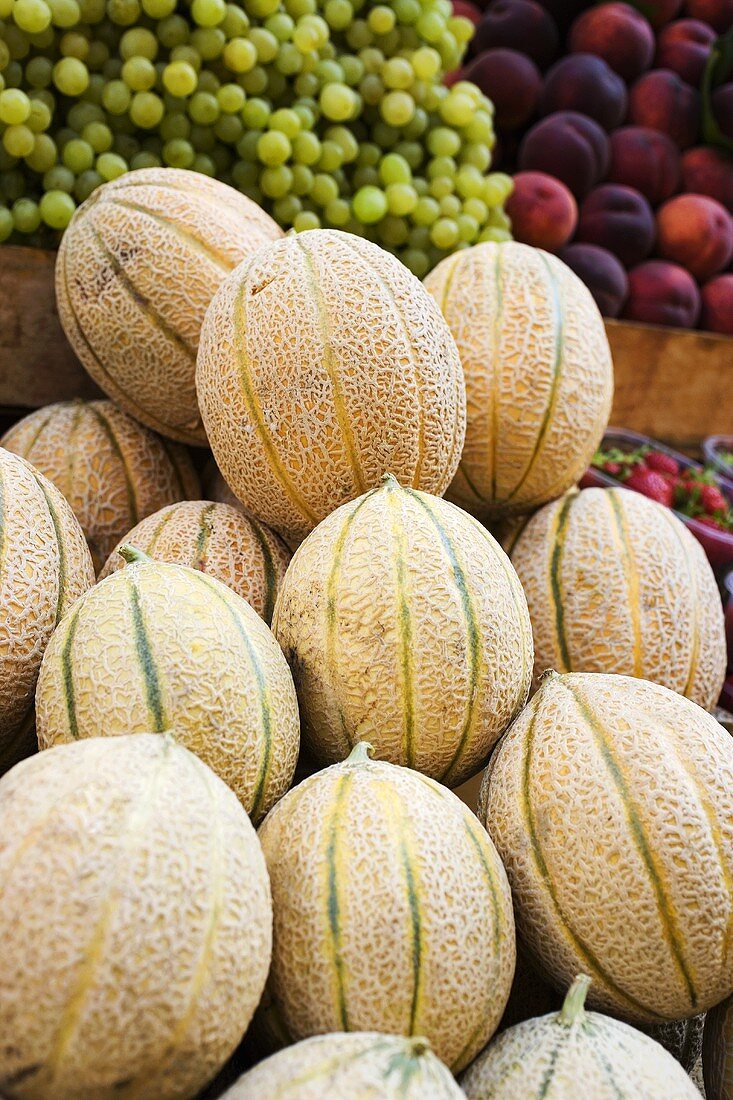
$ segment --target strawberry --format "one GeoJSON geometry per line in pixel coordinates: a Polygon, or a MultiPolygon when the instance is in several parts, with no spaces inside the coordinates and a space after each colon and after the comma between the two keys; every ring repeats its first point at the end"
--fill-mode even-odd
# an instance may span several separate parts
{"type": "Polygon", "coordinates": [[[613,476],[618,476],[621,472],[622,466],[617,462],[611,461],[607,461],[603,463],[602,469],[607,473],[613,476]]]}
{"type": "Polygon", "coordinates": [[[625,483],[626,487],[639,492],[653,500],[667,507],[671,507],[673,503],[673,491],[671,486],[668,482],[659,472],[645,468],[635,467],[625,483]]]}
{"type": "Polygon", "coordinates": [[[724,524],[713,516],[709,515],[703,515],[694,517],[696,521],[709,527],[722,531],[728,530],[727,529],[724,524]]]}
{"type": "Polygon", "coordinates": [[[728,502],[717,485],[703,484],[700,487],[700,504],[704,512],[709,515],[713,515],[718,512],[727,512],[729,507],[728,502]]]}
{"type": "Polygon", "coordinates": [[[678,462],[671,456],[661,452],[650,451],[646,454],[645,459],[647,467],[660,473],[674,476],[678,476],[680,472],[680,467],[678,462]]]}

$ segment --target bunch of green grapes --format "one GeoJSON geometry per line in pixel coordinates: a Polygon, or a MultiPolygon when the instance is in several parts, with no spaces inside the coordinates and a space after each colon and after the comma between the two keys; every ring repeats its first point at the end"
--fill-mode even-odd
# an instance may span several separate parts
{"type": "Polygon", "coordinates": [[[99,185],[131,169],[160,166],[192,169],[226,181],[264,206],[284,228],[336,227],[364,235],[392,250],[420,277],[445,255],[479,241],[509,237],[503,206],[512,186],[508,176],[490,172],[494,134],[492,105],[475,86],[462,80],[446,88],[442,77],[457,67],[473,27],[467,20],[453,17],[450,0],[395,0],[389,5],[362,0],[165,0],[0,0],[0,238],[53,244],[75,210],[99,185]]]}

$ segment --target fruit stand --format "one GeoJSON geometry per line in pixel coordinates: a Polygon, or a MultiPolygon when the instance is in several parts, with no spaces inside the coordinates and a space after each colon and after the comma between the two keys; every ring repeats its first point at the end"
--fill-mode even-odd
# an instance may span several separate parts
{"type": "Polygon", "coordinates": [[[0,969],[0,1098],[11,1100],[569,1100],[733,1100],[733,127],[733,0],[481,0],[0,0],[0,969]]]}

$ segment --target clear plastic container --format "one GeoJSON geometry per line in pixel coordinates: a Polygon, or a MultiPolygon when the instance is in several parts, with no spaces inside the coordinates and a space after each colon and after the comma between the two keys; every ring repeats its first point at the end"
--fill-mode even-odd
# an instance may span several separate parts
{"type": "MultiPolygon", "coordinates": [[[[689,529],[703,546],[710,562],[719,577],[733,565],[733,532],[719,531],[701,522],[696,518],[687,516],[675,510],[675,514],[689,529]]],[[[638,450],[642,446],[648,446],[675,459],[682,468],[704,469],[702,464],[647,436],[624,429],[609,428],[605,434],[602,446],[605,451],[612,447],[627,452],[638,450]]],[[[590,466],[580,483],[582,487],[596,486],[605,487],[623,486],[623,482],[604,471],[590,466]]],[[[726,477],[720,475],[717,479],[721,490],[733,508],[733,483],[726,477]]]]}
{"type": "Polygon", "coordinates": [[[702,448],[705,460],[709,465],[715,468],[716,472],[720,477],[721,483],[733,494],[733,465],[721,456],[725,453],[733,455],[733,435],[717,435],[708,437],[703,442],[702,448]]]}

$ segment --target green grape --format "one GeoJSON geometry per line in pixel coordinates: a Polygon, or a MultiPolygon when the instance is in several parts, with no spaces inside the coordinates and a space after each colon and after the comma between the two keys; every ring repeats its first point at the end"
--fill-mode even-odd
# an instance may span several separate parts
{"type": "Polygon", "coordinates": [[[199,73],[198,84],[198,91],[205,92],[217,96],[221,84],[214,72],[208,69],[204,69],[199,73]]]}
{"type": "Polygon", "coordinates": [[[226,43],[226,37],[219,27],[213,28],[198,28],[192,33],[190,42],[204,60],[213,60],[221,56],[226,43]]]}
{"type": "Polygon", "coordinates": [[[276,58],[279,48],[279,43],[275,35],[263,28],[259,27],[254,27],[250,32],[250,41],[254,45],[256,52],[258,61],[263,64],[267,64],[271,62],[276,58]]]}
{"type": "Polygon", "coordinates": [[[257,154],[262,163],[268,166],[276,166],[284,163],[290,158],[292,151],[292,145],[286,135],[278,131],[269,131],[261,135],[257,143],[257,154]]]}
{"type": "Polygon", "coordinates": [[[232,173],[235,186],[242,191],[249,194],[253,188],[257,186],[260,173],[260,169],[259,165],[249,162],[238,161],[233,166],[232,173]]]}
{"type": "Polygon", "coordinates": [[[222,114],[214,124],[213,129],[215,136],[221,141],[229,145],[235,145],[243,134],[244,128],[241,120],[238,116],[222,114]]]}
{"type": "Polygon", "coordinates": [[[496,207],[501,205],[508,199],[512,192],[513,188],[513,182],[510,176],[503,173],[496,172],[488,174],[483,181],[483,191],[479,190],[476,194],[480,195],[489,206],[496,207]]]}
{"type": "Polygon", "coordinates": [[[104,182],[98,172],[94,170],[88,170],[79,175],[76,180],[73,193],[78,202],[84,202],[94,190],[104,182]]]}
{"type": "Polygon", "coordinates": [[[182,15],[172,14],[161,20],[156,29],[158,40],[166,49],[172,49],[187,42],[189,37],[189,27],[182,15]]]}
{"type": "Polygon", "coordinates": [[[60,52],[64,56],[75,57],[82,61],[86,61],[88,57],[90,49],[90,42],[84,35],[76,31],[67,31],[61,38],[59,45],[60,52]]]}
{"type": "Polygon", "coordinates": [[[230,83],[221,86],[217,91],[216,95],[219,106],[222,111],[228,114],[235,114],[241,111],[246,101],[246,95],[239,85],[230,83]]]}
{"type": "Polygon", "coordinates": [[[162,20],[168,17],[175,11],[176,5],[176,0],[142,0],[142,7],[145,14],[151,18],[157,20],[162,20]]]}
{"type": "Polygon", "coordinates": [[[104,20],[106,12],[106,7],[105,0],[78,0],[81,21],[86,24],[99,24],[104,20]]]}
{"type": "Polygon", "coordinates": [[[438,202],[431,196],[424,196],[419,198],[412,213],[412,219],[415,224],[421,226],[430,226],[437,220],[440,215],[440,207],[438,202]]]}
{"type": "Polygon", "coordinates": [[[164,105],[162,99],[155,93],[149,91],[136,92],[130,105],[129,114],[131,120],[135,125],[145,129],[152,129],[159,125],[164,113],[164,105]]]}
{"type": "MultiPolygon", "coordinates": [[[[163,118],[158,129],[163,142],[175,139],[189,139],[191,131],[191,123],[188,117],[184,114],[180,112],[176,112],[167,115],[163,118]]],[[[98,152],[107,151],[99,148],[98,152]]]]}
{"type": "Polygon", "coordinates": [[[481,198],[469,198],[464,201],[462,208],[464,214],[476,220],[479,225],[483,225],[486,221],[489,215],[489,207],[481,198]]]}
{"type": "Polygon", "coordinates": [[[9,209],[5,206],[0,206],[0,242],[6,241],[13,231],[14,227],[13,215],[9,209]]]}
{"type": "Polygon", "coordinates": [[[339,189],[338,185],[331,175],[324,173],[317,173],[314,177],[313,185],[311,189],[310,196],[318,206],[325,207],[331,202],[338,198],[339,189]]]}
{"type": "Polygon", "coordinates": [[[192,0],[191,9],[191,14],[195,23],[202,27],[210,28],[215,27],[224,20],[226,13],[226,5],[224,0],[192,0]]]}
{"type": "Polygon", "coordinates": [[[439,176],[432,179],[429,184],[429,194],[439,200],[453,193],[455,189],[454,181],[450,178],[446,176],[439,176]]]}
{"type": "Polygon", "coordinates": [[[268,82],[268,75],[266,69],[262,66],[258,65],[249,72],[238,75],[238,82],[248,95],[258,96],[267,90],[268,82]]]}
{"type": "Polygon", "coordinates": [[[21,30],[34,35],[41,33],[51,24],[51,10],[44,0],[15,0],[13,8],[13,18],[16,24],[21,30]]]}
{"type": "Polygon", "coordinates": [[[316,164],[320,159],[322,151],[321,143],[316,134],[309,132],[302,132],[297,135],[294,140],[292,146],[292,155],[296,163],[308,166],[316,164]]]}
{"type": "Polygon", "coordinates": [[[483,173],[487,171],[491,164],[491,154],[490,150],[487,146],[476,143],[464,145],[461,151],[460,156],[461,163],[473,166],[483,173]]]}
{"type": "Polygon", "coordinates": [[[5,130],[2,137],[3,144],[7,152],[12,156],[19,158],[27,157],[33,151],[35,143],[35,137],[32,131],[24,124],[8,126],[5,130]]]}
{"type": "Polygon", "coordinates": [[[392,31],[395,26],[396,20],[395,12],[389,7],[385,5],[377,5],[370,10],[367,19],[367,25],[372,32],[377,35],[384,35],[392,31]]]}
{"type": "Polygon", "coordinates": [[[308,132],[312,131],[315,126],[316,120],[316,113],[305,101],[300,101],[295,104],[293,108],[300,122],[300,131],[308,132]]]}
{"type": "Polygon", "coordinates": [[[136,170],[146,168],[154,168],[161,167],[161,159],[150,151],[143,150],[132,155],[129,160],[131,170],[136,170]]]}
{"type": "Polygon", "coordinates": [[[314,72],[323,86],[331,83],[340,84],[344,84],[344,77],[343,70],[338,62],[330,59],[324,59],[317,62],[314,72]]]}
{"type": "Polygon", "coordinates": [[[321,153],[318,162],[318,168],[322,171],[332,173],[342,166],[343,160],[343,154],[340,145],[334,141],[324,140],[321,145],[321,153]]]}
{"type": "MultiPolygon", "coordinates": [[[[12,24],[4,26],[3,34],[4,40],[10,56],[12,60],[5,68],[5,75],[6,81],[10,83],[9,78],[14,71],[12,65],[12,61],[19,61],[26,57],[30,51],[30,43],[28,38],[19,28],[12,24]]],[[[13,82],[11,86],[17,86],[17,82],[13,82]]]]}
{"type": "Polygon", "coordinates": [[[303,54],[309,53],[317,49],[320,45],[319,36],[315,28],[299,23],[295,28],[292,38],[293,44],[297,51],[303,54]]]}
{"type": "Polygon", "coordinates": [[[415,142],[398,142],[393,148],[394,153],[402,157],[408,164],[413,172],[420,167],[424,158],[424,150],[422,144],[415,142]]]}
{"type": "Polygon", "coordinates": [[[493,124],[493,120],[490,114],[484,110],[476,110],[473,116],[464,129],[464,136],[467,141],[492,146],[495,139],[493,124]]]}
{"type": "Polygon", "coordinates": [[[384,86],[380,77],[375,73],[367,73],[359,83],[359,91],[365,103],[370,106],[377,106],[382,100],[384,93],[384,86]]]}
{"type": "Polygon", "coordinates": [[[245,161],[255,161],[258,159],[257,152],[257,146],[262,135],[262,131],[252,130],[245,132],[238,142],[236,147],[239,157],[245,161]]]}
{"type": "Polygon", "coordinates": [[[98,156],[96,162],[96,170],[106,182],[110,181],[125,173],[128,169],[127,163],[120,155],[111,152],[107,152],[98,156]]]}
{"type": "Polygon", "coordinates": [[[419,200],[418,193],[411,184],[395,182],[387,185],[385,191],[389,213],[398,216],[406,216],[413,212],[419,200]]]}
{"type": "Polygon", "coordinates": [[[390,91],[382,100],[380,104],[380,112],[385,122],[389,125],[397,128],[405,126],[413,117],[415,110],[415,103],[413,99],[406,91],[390,91]]]}
{"type": "Polygon", "coordinates": [[[324,17],[331,28],[336,31],[344,31],[351,23],[354,17],[354,10],[349,0],[327,0],[324,9],[324,17]]]}
{"type": "Polygon", "coordinates": [[[69,224],[77,205],[71,195],[62,190],[50,190],[45,193],[41,199],[39,206],[39,213],[44,223],[53,229],[62,230],[69,224]]]}
{"type": "Polygon", "coordinates": [[[95,158],[94,150],[87,142],[77,138],[66,143],[63,149],[62,156],[62,163],[77,175],[91,168],[95,158]]]}
{"type": "Polygon", "coordinates": [[[75,184],[75,174],[65,167],[57,164],[49,169],[45,172],[42,180],[44,191],[60,189],[71,193],[75,184]]]}
{"type": "Polygon", "coordinates": [[[409,139],[419,138],[428,129],[429,123],[429,117],[425,111],[420,107],[416,107],[412,119],[407,123],[403,129],[404,136],[409,139]]]}
{"type": "Polygon", "coordinates": [[[26,156],[26,164],[35,172],[42,174],[46,172],[56,164],[57,158],[57,148],[55,142],[49,135],[44,133],[35,135],[33,151],[26,156]]]}
{"type": "Polygon", "coordinates": [[[430,238],[429,227],[424,225],[413,225],[408,238],[408,242],[409,247],[420,251],[424,251],[428,249],[430,245],[430,238]]]}
{"type": "Polygon", "coordinates": [[[120,80],[114,80],[107,84],[103,94],[102,103],[105,109],[111,114],[116,116],[125,114],[128,110],[132,99],[132,95],[130,90],[124,82],[120,80]]]}
{"type": "Polygon", "coordinates": [[[292,166],[293,176],[292,192],[298,196],[304,196],[309,194],[313,183],[314,175],[310,167],[304,164],[297,163],[292,166]]]}
{"type": "Polygon", "coordinates": [[[259,181],[262,192],[270,198],[275,199],[281,198],[287,195],[292,187],[293,179],[293,171],[286,165],[265,168],[260,175],[259,181]]]}
{"type": "Polygon", "coordinates": [[[226,4],[226,13],[223,21],[221,27],[228,39],[236,37],[245,36],[250,26],[250,21],[248,15],[238,4],[232,3],[226,4]]]}
{"type": "Polygon", "coordinates": [[[79,4],[74,0],[47,0],[51,13],[51,21],[54,26],[67,29],[74,27],[81,21],[81,12],[79,4]]]}
{"type": "MultiPolygon", "coordinates": [[[[197,80],[201,67],[201,58],[198,52],[191,46],[187,44],[183,44],[174,47],[171,51],[170,56],[170,63],[184,62],[190,66],[197,74],[197,80]]],[[[173,94],[181,95],[181,93],[173,92],[173,94]]],[[[162,74],[165,74],[165,67],[162,74]]]]}
{"type": "Polygon", "coordinates": [[[402,253],[401,260],[417,278],[422,279],[427,273],[429,269],[429,261],[428,257],[424,251],[419,251],[413,248],[409,248],[402,253]]]}
{"type": "Polygon", "coordinates": [[[154,65],[148,59],[141,57],[134,57],[124,62],[122,69],[122,79],[132,91],[137,92],[147,91],[155,85],[156,79],[156,73],[154,65]]]}
{"type": "Polygon", "coordinates": [[[300,200],[297,196],[291,194],[276,200],[273,205],[273,215],[280,225],[291,225],[295,218],[302,208],[302,204],[300,200]]]}
{"type": "Polygon", "coordinates": [[[480,229],[480,223],[476,218],[464,213],[459,213],[456,219],[459,231],[459,239],[470,244],[474,243],[478,236],[480,229]]]}
{"type": "Polygon", "coordinates": [[[260,98],[251,98],[244,103],[241,112],[241,117],[244,124],[251,129],[255,129],[264,130],[268,122],[272,110],[271,105],[267,100],[260,98]]]}
{"type": "Polygon", "coordinates": [[[191,144],[185,139],[177,138],[166,142],[163,146],[162,153],[163,163],[170,167],[181,168],[190,168],[195,158],[195,153],[191,144]]]}
{"type": "Polygon", "coordinates": [[[379,236],[382,241],[389,246],[394,247],[405,244],[409,236],[409,227],[405,218],[388,214],[379,224],[379,236]]]}
{"type": "Polygon", "coordinates": [[[213,152],[216,146],[215,136],[211,128],[192,124],[188,137],[195,150],[200,153],[205,153],[209,154],[213,152]]]}
{"type": "Polygon", "coordinates": [[[22,124],[28,120],[31,113],[31,102],[25,92],[15,88],[11,88],[0,92],[0,122],[10,125],[22,124]]]}
{"type": "Polygon", "coordinates": [[[414,80],[414,71],[408,60],[404,58],[396,57],[385,61],[380,74],[384,85],[388,88],[405,90],[410,88],[414,80]]]}
{"type": "Polygon", "coordinates": [[[388,58],[395,55],[400,48],[401,44],[401,34],[399,30],[395,28],[390,32],[383,36],[379,36],[378,41],[379,46],[388,58]]]}
{"type": "Polygon", "coordinates": [[[276,130],[283,133],[290,139],[295,138],[299,133],[301,129],[301,122],[299,116],[294,110],[287,108],[281,108],[272,113],[267,124],[269,129],[276,130]]]}
{"type": "Polygon", "coordinates": [[[130,26],[137,22],[140,14],[140,5],[138,0],[107,0],[106,8],[108,17],[112,22],[120,26],[130,26]]]}
{"type": "Polygon", "coordinates": [[[471,122],[476,112],[476,108],[472,99],[464,93],[458,93],[454,90],[444,99],[440,106],[440,117],[451,126],[465,127],[471,122]]]}
{"type": "Polygon", "coordinates": [[[389,153],[382,158],[379,167],[380,178],[384,184],[410,184],[412,177],[412,172],[409,163],[401,156],[395,153],[389,153]]]}
{"type": "Polygon", "coordinates": [[[154,34],[149,30],[143,27],[137,27],[124,32],[120,40],[119,48],[120,56],[125,60],[138,56],[154,61],[158,52],[158,43],[154,34]]]}
{"type": "Polygon", "coordinates": [[[351,218],[351,211],[349,202],[341,198],[336,198],[327,204],[324,210],[324,216],[327,223],[332,226],[339,228],[346,226],[351,218]]]}
{"type": "Polygon", "coordinates": [[[33,233],[39,226],[41,222],[41,215],[38,204],[30,198],[22,197],[13,202],[12,213],[13,223],[16,231],[25,234],[33,233]]]}
{"type": "Polygon", "coordinates": [[[461,140],[459,135],[455,131],[442,126],[437,126],[429,132],[427,139],[427,146],[429,151],[433,157],[455,157],[461,148],[461,140]]]}
{"type": "Polygon", "coordinates": [[[83,96],[84,102],[96,106],[101,105],[102,97],[105,85],[105,81],[102,75],[98,73],[94,73],[89,75],[89,84],[87,89],[83,96]]]}
{"type": "Polygon", "coordinates": [[[293,76],[301,71],[303,64],[303,56],[295,44],[287,42],[280,45],[275,64],[278,72],[284,76],[293,76]]]}
{"type": "Polygon", "coordinates": [[[445,30],[445,21],[437,12],[426,11],[418,17],[415,24],[418,35],[428,43],[435,43],[439,41],[445,30]]]}
{"type": "Polygon", "coordinates": [[[188,113],[192,121],[200,125],[211,125],[219,117],[220,109],[217,97],[211,93],[198,91],[191,98],[188,104],[188,113]]]}
{"type": "Polygon", "coordinates": [[[509,229],[511,225],[510,219],[506,213],[502,208],[496,207],[490,210],[489,219],[489,223],[493,228],[509,229]]]}
{"type": "Polygon", "coordinates": [[[293,228],[298,232],[302,232],[310,230],[319,229],[321,225],[320,219],[315,212],[303,210],[297,214],[293,221],[293,228]]]}
{"type": "Polygon", "coordinates": [[[264,19],[276,13],[280,6],[279,0],[247,0],[247,6],[254,16],[264,19]]]}
{"type": "Polygon", "coordinates": [[[439,52],[432,47],[426,46],[418,49],[414,52],[410,60],[412,67],[417,78],[423,81],[431,81],[439,75],[441,67],[441,60],[439,52]]]}
{"type": "Polygon", "coordinates": [[[500,243],[511,239],[511,233],[507,230],[490,226],[482,231],[478,239],[480,243],[491,241],[493,242],[500,243]]]}
{"type": "Polygon", "coordinates": [[[197,153],[191,166],[191,170],[210,177],[215,177],[217,173],[217,167],[215,161],[207,155],[202,153],[197,153]]]}
{"type": "Polygon", "coordinates": [[[455,218],[462,212],[462,204],[460,199],[454,194],[447,194],[441,198],[439,202],[441,215],[448,217],[455,218]]]}
{"type": "Polygon", "coordinates": [[[285,42],[291,39],[295,25],[294,21],[286,12],[278,12],[268,17],[265,23],[265,28],[277,38],[279,42],[285,42]]]}
{"type": "Polygon", "coordinates": [[[65,58],[56,63],[53,69],[53,80],[57,88],[62,94],[74,97],[80,96],[87,88],[89,83],[89,72],[83,62],[74,58],[65,58]]]}
{"type": "Polygon", "coordinates": [[[312,72],[303,71],[295,78],[294,89],[299,96],[304,97],[308,97],[318,93],[320,86],[320,82],[317,76],[312,72]]]}
{"type": "Polygon", "coordinates": [[[358,51],[373,44],[374,36],[365,20],[355,19],[346,31],[346,41],[353,51],[358,51]]]}
{"type": "Polygon", "coordinates": [[[361,186],[353,197],[352,202],[352,207],[354,214],[359,221],[365,224],[372,224],[381,220],[388,211],[386,194],[376,186],[361,186]]]}
{"type": "MultiPolygon", "coordinates": [[[[462,199],[475,198],[480,198],[484,192],[484,177],[481,171],[477,168],[470,165],[462,165],[458,170],[455,177],[456,190],[462,199]]],[[[501,198],[497,201],[502,201],[501,198]]]]}
{"type": "Polygon", "coordinates": [[[356,97],[352,89],[345,84],[333,82],[325,85],[321,92],[319,102],[322,112],[328,119],[339,122],[344,121],[354,116],[357,105],[356,97]]]}
{"type": "Polygon", "coordinates": [[[459,239],[459,231],[457,222],[454,219],[442,217],[436,220],[432,225],[430,231],[430,237],[433,244],[439,249],[448,250],[453,248],[457,243],[459,239]]]}

